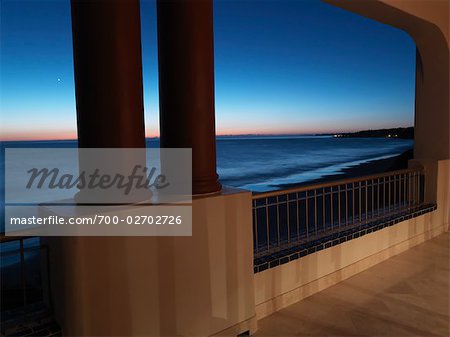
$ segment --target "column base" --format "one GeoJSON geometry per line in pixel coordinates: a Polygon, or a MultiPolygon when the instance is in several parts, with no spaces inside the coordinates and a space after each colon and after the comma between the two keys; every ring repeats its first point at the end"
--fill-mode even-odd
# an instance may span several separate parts
{"type": "Polygon", "coordinates": [[[194,176],[192,183],[192,194],[195,195],[211,194],[215,194],[219,193],[222,189],[222,186],[218,179],[220,178],[217,174],[213,177],[203,178],[195,178],[194,176]]]}

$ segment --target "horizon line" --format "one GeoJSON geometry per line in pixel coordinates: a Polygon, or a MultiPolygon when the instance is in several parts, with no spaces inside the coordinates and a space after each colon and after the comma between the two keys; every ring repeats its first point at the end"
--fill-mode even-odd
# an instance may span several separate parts
{"type": "MultiPolygon", "coordinates": [[[[314,136],[329,135],[351,133],[355,133],[365,131],[369,131],[384,130],[404,128],[414,128],[414,126],[401,126],[399,127],[384,128],[370,129],[364,129],[356,131],[348,131],[322,132],[300,133],[254,133],[224,134],[216,134],[216,137],[225,137],[260,136],[258,137],[265,136],[282,136],[286,137],[293,136],[314,136]]],[[[0,142],[29,142],[33,141],[36,142],[40,141],[44,142],[53,141],[77,141],[77,138],[51,138],[47,139],[41,138],[43,139],[0,139],[0,142]]],[[[146,136],[145,139],[159,139],[161,136],[146,136]]]]}

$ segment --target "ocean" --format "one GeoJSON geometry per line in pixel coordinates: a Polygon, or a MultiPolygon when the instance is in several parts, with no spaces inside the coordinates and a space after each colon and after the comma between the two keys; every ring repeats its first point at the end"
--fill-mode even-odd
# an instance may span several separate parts
{"type": "MultiPolygon", "coordinates": [[[[220,136],[217,139],[217,170],[222,184],[228,186],[242,188],[257,192],[276,190],[290,184],[303,183],[341,173],[344,169],[371,161],[396,156],[413,147],[413,141],[409,140],[390,138],[335,138],[331,136],[220,136]]],[[[4,148],[9,147],[60,148],[77,146],[77,141],[15,141],[13,142],[1,142],[1,179],[4,179],[4,148]]],[[[155,148],[159,147],[159,139],[147,139],[147,147],[155,148]]],[[[0,186],[3,196],[4,190],[4,181],[0,180],[0,186]]]]}
{"type": "Polygon", "coordinates": [[[398,155],[413,147],[413,141],[393,138],[335,138],[331,136],[276,136],[254,137],[219,137],[217,141],[217,160],[218,172],[222,184],[251,190],[257,192],[276,190],[290,184],[303,183],[342,173],[344,169],[374,160],[384,159],[398,155]]]}

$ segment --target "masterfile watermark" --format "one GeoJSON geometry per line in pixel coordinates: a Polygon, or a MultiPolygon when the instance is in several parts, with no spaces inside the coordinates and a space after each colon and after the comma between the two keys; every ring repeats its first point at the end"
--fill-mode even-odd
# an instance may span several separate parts
{"type": "Polygon", "coordinates": [[[125,175],[118,173],[114,175],[107,174],[102,174],[99,169],[96,169],[90,174],[83,170],[77,177],[71,174],[61,174],[60,168],[33,168],[27,171],[31,176],[25,188],[30,189],[34,185],[38,188],[43,188],[44,184],[50,189],[69,189],[75,187],[82,189],[93,189],[97,188],[104,189],[108,189],[114,186],[123,191],[124,195],[129,195],[132,188],[140,189],[144,188],[148,189],[152,188],[160,189],[168,187],[170,184],[164,174],[159,174],[155,176],[156,168],[154,167],[150,168],[135,164],[130,175],[125,175]]]}
{"type": "Polygon", "coordinates": [[[5,153],[5,235],[76,236],[104,236],[191,235],[192,218],[191,201],[192,203],[191,149],[92,149],[60,148],[56,149],[40,148],[6,148],[5,153]]]}

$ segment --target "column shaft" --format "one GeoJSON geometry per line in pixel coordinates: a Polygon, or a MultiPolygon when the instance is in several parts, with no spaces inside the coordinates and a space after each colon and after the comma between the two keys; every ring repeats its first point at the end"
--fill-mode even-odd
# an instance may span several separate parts
{"type": "Polygon", "coordinates": [[[198,0],[194,1],[178,0],[157,0],[158,33],[159,81],[161,147],[181,147],[192,148],[193,194],[211,193],[220,191],[221,187],[216,170],[214,86],[213,10],[212,0],[198,0]]]}
{"type": "Polygon", "coordinates": [[[145,137],[143,103],[140,16],[139,0],[96,0],[92,1],[72,0],[71,3],[76,96],[78,133],[79,147],[108,147],[115,148],[138,147],[145,147],[145,137]]]}

